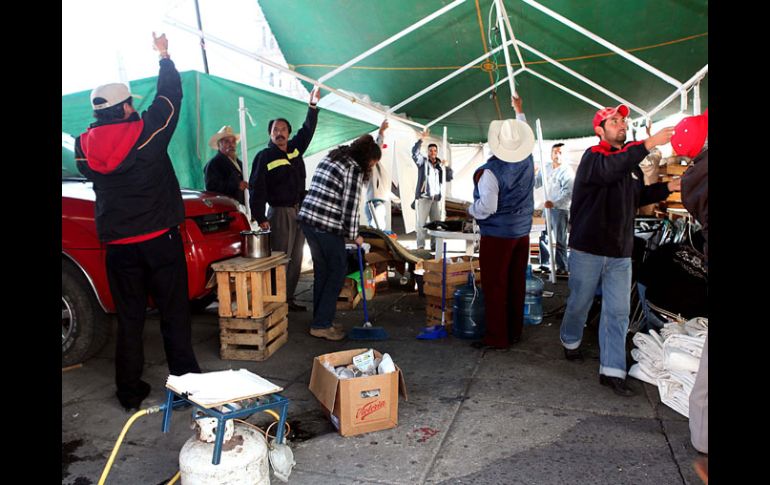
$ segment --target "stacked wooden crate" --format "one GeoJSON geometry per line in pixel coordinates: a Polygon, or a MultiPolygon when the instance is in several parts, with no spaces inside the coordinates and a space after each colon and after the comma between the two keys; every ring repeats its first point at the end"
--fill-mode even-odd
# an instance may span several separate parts
{"type": "Polygon", "coordinates": [[[286,302],[286,265],[289,261],[284,252],[273,252],[271,256],[259,259],[238,257],[212,264],[217,279],[220,323],[220,356],[224,359],[264,361],[288,341],[288,306],[286,302]]]}
{"type": "MultiPolygon", "coordinates": [[[[659,175],[661,182],[667,182],[673,180],[675,176],[680,179],[689,167],[689,158],[685,157],[669,157],[669,162],[664,165],[660,166],[659,175]]],[[[671,193],[665,201],[665,208],[670,209],[668,208],[680,209],[684,208],[681,199],[681,194],[680,190],[675,192],[671,193]]]]}
{"type": "MultiPolygon", "coordinates": [[[[456,289],[461,286],[467,284],[469,273],[474,272],[476,283],[480,285],[481,281],[480,266],[478,257],[466,256],[448,258],[446,266],[446,281],[444,323],[447,331],[451,333],[453,317],[453,296],[456,289]]],[[[423,277],[424,283],[424,292],[426,296],[426,325],[438,325],[443,322],[441,317],[443,260],[424,260],[423,265],[424,273],[423,277]]]]}

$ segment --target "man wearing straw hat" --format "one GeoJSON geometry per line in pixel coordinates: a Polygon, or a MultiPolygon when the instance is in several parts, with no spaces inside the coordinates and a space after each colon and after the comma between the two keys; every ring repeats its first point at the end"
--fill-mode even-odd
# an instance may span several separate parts
{"type": "Polygon", "coordinates": [[[206,190],[221,193],[237,200],[241,204],[245,204],[244,192],[248,187],[248,183],[243,179],[242,162],[237,158],[236,147],[241,135],[234,133],[231,126],[225,124],[209,141],[209,146],[219,152],[208,162],[204,168],[206,190]]]}
{"type": "Polygon", "coordinates": [[[493,156],[474,173],[474,202],[468,209],[469,214],[477,220],[481,234],[480,247],[480,261],[481,271],[484,276],[484,293],[486,328],[483,340],[472,344],[474,348],[505,350],[520,341],[522,333],[527,262],[529,257],[529,237],[534,209],[533,189],[534,185],[534,163],[531,155],[535,139],[532,129],[526,124],[521,98],[515,96],[512,101],[517,119],[495,120],[490,123],[488,134],[488,143],[493,156]]]}

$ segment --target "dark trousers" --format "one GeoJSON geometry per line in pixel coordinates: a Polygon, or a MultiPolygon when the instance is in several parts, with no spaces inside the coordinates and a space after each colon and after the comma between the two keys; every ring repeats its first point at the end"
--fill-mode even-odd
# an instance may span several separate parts
{"type": "Polygon", "coordinates": [[[120,245],[107,245],[106,262],[108,281],[118,314],[117,344],[115,357],[117,393],[119,399],[124,405],[135,404],[147,395],[148,387],[141,379],[144,364],[143,333],[148,296],[151,296],[160,313],[160,326],[170,375],[179,375],[200,371],[192,346],[187,273],[184,250],[179,231],[175,226],[161,236],[140,243],[120,245]]]}
{"type": "Polygon", "coordinates": [[[529,235],[514,239],[482,236],[480,242],[480,265],[485,305],[485,323],[486,329],[482,343],[499,348],[506,348],[520,339],[522,333],[526,276],[526,268],[529,255],[529,235]]]}
{"type": "Polygon", "coordinates": [[[312,256],[314,277],[313,292],[313,320],[311,324],[311,328],[328,328],[332,326],[336,311],[337,298],[343,285],[347,269],[347,257],[344,238],[338,235],[320,230],[300,221],[300,226],[305,235],[312,256]]]}

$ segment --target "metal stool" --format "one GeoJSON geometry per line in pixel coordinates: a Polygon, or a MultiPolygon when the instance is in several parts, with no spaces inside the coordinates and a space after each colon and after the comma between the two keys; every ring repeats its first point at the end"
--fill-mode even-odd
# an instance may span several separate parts
{"type": "Polygon", "coordinates": [[[229,411],[220,411],[216,409],[203,407],[186,397],[167,388],[167,394],[162,426],[162,432],[169,432],[171,416],[174,407],[183,407],[187,402],[206,415],[217,419],[217,429],[212,464],[218,465],[220,461],[226,421],[230,419],[241,418],[265,410],[278,408],[280,417],[276,437],[276,443],[282,443],[284,439],[284,429],[287,415],[289,400],[281,395],[276,393],[260,396],[253,405],[238,409],[230,403],[226,403],[221,406],[227,407],[229,411]]]}

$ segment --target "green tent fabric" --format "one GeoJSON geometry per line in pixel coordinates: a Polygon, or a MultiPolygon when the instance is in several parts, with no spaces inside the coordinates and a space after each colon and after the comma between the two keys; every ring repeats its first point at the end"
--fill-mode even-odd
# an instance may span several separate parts
{"type": "MultiPolygon", "coordinates": [[[[181,186],[185,188],[204,189],[203,167],[216,152],[208,146],[208,139],[224,125],[231,125],[236,132],[240,132],[238,98],[242,96],[255,125],[253,127],[247,116],[248,166],[250,170],[252,160],[258,151],[265,147],[269,139],[267,124],[270,119],[281,117],[288,119],[295,131],[300,128],[307,112],[307,103],[196,71],[181,72],[184,95],[179,122],[169,147],[169,153],[181,186]]],[[[310,155],[374,130],[376,126],[322,109],[312,143],[305,154],[310,155]]],[[[90,104],[90,90],[62,96],[62,132],[78,137],[94,121],[90,104]]],[[[131,90],[135,95],[134,106],[140,112],[148,107],[155,95],[157,76],[130,82],[131,90]]],[[[71,151],[62,148],[63,174],[73,163],[71,151]]]]}
{"type": "MultiPolygon", "coordinates": [[[[314,80],[446,5],[452,0],[357,0],[262,0],[258,1],[290,67],[314,80]]],[[[374,101],[392,107],[501,43],[499,33],[488,34],[491,0],[467,0],[459,6],[330,79],[327,84],[336,88],[366,94],[374,101]]],[[[593,0],[585,3],[572,0],[541,0],[540,3],[683,83],[708,63],[708,0],[593,0]]],[[[516,38],[649,112],[673,92],[675,87],[520,0],[504,0],[516,38]]],[[[591,123],[596,108],[526,72],[516,76],[516,86],[523,99],[528,120],[541,119],[545,139],[559,139],[593,135],[591,123]]],[[[479,64],[399,110],[422,124],[435,119],[507,75],[504,55],[500,51],[493,58],[488,72],[479,64]]],[[[433,126],[434,134],[447,125],[449,140],[454,143],[486,142],[489,120],[514,117],[510,102],[510,90],[507,83],[498,88],[495,96],[485,96],[433,126]]],[[[521,53],[527,67],[603,105],[614,106],[620,103],[522,48],[521,53]]],[[[658,120],[679,111],[678,99],[652,118],[658,120]]],[[[700,83],[702,106],[708,106],[708,77],[700,83]]],[[[521,67],[513,49],[509,50],[514,70],[521,67]]]]}

